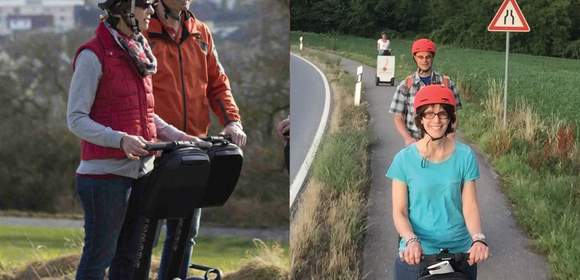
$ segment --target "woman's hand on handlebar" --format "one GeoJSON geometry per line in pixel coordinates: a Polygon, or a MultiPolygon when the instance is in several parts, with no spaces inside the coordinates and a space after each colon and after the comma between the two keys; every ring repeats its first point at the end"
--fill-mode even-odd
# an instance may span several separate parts
{"type": "Polygon", "coordinates": [[[422,248],[419,241],[413,241],[406,246],[405,250],[399,253],[401,260],[410,265],[416,265],[420,263],[421,261],[422,252],[422,248]]]}
{"type": "Polygon", "coordinates": [[[124,135],[121,140],[120,146],[126,155],[128,159],[135,160],[139,160],[141,156],[146,156],[150,153],[145,149],[145,145],[149,142],[140,136],[130,135],[124,135]]]}
{"type": "Polygon", "coordinates": [[[471,265],[485,261],[489,256],[489,247],[484,244],[480,242],[474,242],[470,249],[468,250],[469,256],[468,261],[469,265],[471,265]]]}

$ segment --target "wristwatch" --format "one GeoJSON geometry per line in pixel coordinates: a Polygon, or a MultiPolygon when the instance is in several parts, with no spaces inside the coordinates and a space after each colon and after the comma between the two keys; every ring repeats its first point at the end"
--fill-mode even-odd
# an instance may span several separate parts
{"type": "Polygon", "coordinates": [[[484,240],[486,240],[486,236],[482,233],[477,233],[473,235],[472,238],[473,241],[478,240],[486,241],[484,240]]]}

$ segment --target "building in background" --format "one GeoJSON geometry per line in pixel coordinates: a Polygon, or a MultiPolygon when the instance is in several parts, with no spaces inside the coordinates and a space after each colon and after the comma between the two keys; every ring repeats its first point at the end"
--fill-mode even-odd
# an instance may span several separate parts
{"type": "Polygon", "coordinates": [[[26,31],[33,30],[59,32],[65,32],[75,27],[75,6],[84,6],[85,0],[0,0],[0,36],[9,35],[16,31],[26,31]]]}

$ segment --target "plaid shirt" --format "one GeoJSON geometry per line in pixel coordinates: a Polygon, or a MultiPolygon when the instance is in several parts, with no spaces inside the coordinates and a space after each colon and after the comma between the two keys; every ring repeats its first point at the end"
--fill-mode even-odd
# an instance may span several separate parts
{"type": "MultiPolygon", "coordinates": [[[[405,122],[406,128],[413,138],[418,139],[422,138],[420,129],[416,127],[414,120],[414,110],[413,105],[415,96],[419,89],[425,85],[421,80],[417,72],[413,73],[413,81],[412,86],[409,90],[406,85],[407,79],[402,80],[397,88],[390,106],[389,112],[395,114],[402,114],[405,122]]],[[[457,91],[453,82],[449,79],[449,87],[452,91],[457,102],[457,109],[461,109],[461,102],[457,91]]],[[[443,84],[443,75],[433,71],[432,76],[432,84],[443,84]]]]}

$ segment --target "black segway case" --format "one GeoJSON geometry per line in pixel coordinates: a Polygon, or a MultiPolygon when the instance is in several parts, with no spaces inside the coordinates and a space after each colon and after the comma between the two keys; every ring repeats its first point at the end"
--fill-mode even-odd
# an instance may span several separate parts
{"type": "Polygon", "coordinates": [[[236,185],[241,172],[243,161],[243,151],[237,146],[224,137],[219,136],[217,137],[207,137],[204,140],[213,144],[207,151],[211,165],[205,194],[202,199],[200,207],[214,207],[224,205],[234,191],[236,185]]]}
{"type": "Polygon", "coordinates": [[[155,168],[148,177],[142,204],[144,215],[150,218],[190,218],[195,208],[199,208],[206,194],[207,184],[210,172],[210,159],[207,153],[195,145],[187,145],[175,142],[173,145],[168,145],[163,151],[162,156],[155,161],[155,168]]]}

